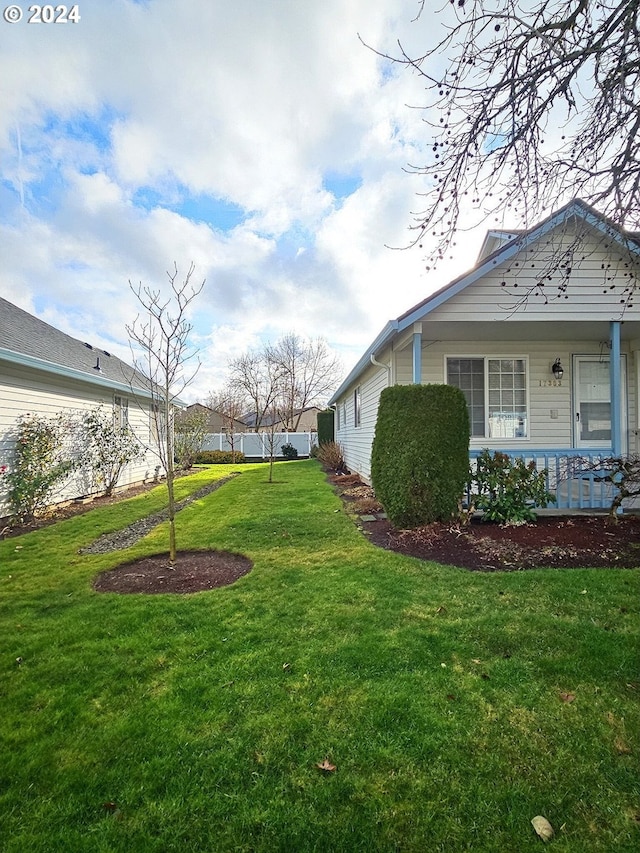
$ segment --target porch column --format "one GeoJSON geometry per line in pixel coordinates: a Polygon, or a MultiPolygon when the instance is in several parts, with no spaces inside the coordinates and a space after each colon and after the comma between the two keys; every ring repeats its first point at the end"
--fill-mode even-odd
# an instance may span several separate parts
{"type": "Polygon", "coordinates": [[[611,342],[610,361],[611,420],[611,430],[612,452],[613,456],[620,456],[622,452],[622,420],[621,416],[622,406],[621,369],[620,321],[610,321],[610,338],[611,342]]]}
{"type": "Polygon", "coordinates": [[[413,384],[421,384],[422,380],[421,361],[422,337],[422,323],[413,323],[413,384]]]}

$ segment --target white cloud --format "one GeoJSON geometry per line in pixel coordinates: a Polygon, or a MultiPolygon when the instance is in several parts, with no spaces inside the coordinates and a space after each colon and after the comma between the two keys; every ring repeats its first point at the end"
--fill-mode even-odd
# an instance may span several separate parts
{"type": "Polygon", "coordinates": [[[78,337],[90,336],[122,356],[128,349],[125,328],[139,310],[128,282],[165,286],[167,269],[176,261],[183,272],[193,260],[197,279],[208,281],[193,310],[194,334],[203,362],[193,393],[204,397],[209,383],[219,382],[227,359],[262,339],[291,331],[324,336],[343,352],[348,367],[385,322],[444,282],[426,274],[419,250],[393,251],[385,246],[405,246],[419,180],[402,171],[409,162],[420,162],[425,139],[421,113],[404,105],[420,102],[421,80],[411,71],[397,72],[359,41],[390,51],[398,38],[416,38],[415,0],[326,0],[321,4],[294,0],[192,0],[134,3],[129,0],[103,0],[81,6],[82,21],[65,27],[16,25],[3,27],[0,64],[3,109],[0,119],[0,188],[1,294],[78,337]],[[223,199],[239,213],[230,229],[196,211],[201,198],[223,199]],[[346,199],[335,199],[324,183],[328,175],[349,176],[359,187],[346,199]]]}

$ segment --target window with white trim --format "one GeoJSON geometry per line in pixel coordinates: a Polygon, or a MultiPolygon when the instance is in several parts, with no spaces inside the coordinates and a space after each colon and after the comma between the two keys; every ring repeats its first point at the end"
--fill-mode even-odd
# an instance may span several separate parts
{"type": "Polygon", "coordinates": [[[527,362],[526,358],[488,358],[446,357],[446,382],[462,390],[468,405],[472,438],[513,439],[528,437],[527,362]]]}
{"type": "Polygon", "coordinates": [[[128,426],[129,422],[129,402],[128,398],[115,395],[114,398],[114,411],[113,415],[114,419],[114,426],[117,428],[122,428],[128,426]]]}
{"type": "Polygon", "coordinates": [[[354,426],[358,428],[361,424],[361,390],[359,385],[354,391],[354,426]]]}

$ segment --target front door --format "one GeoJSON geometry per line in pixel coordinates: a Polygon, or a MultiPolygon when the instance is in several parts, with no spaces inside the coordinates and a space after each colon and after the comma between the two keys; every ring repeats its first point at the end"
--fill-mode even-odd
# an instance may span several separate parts
{"type": "MultiPolygon", "coordinates": [[[[605,356],[574,356],[574,378],[575,438],[575,447],[611,447],[611,404],[609,355],[605,356]]],[[[621,409],[621,415],[623,438],[626,439],[626,413],[623,401],[621,409]]],[[[625,377],[624,357],[621,364],[622,394],[624,402],[625,377]]]]}

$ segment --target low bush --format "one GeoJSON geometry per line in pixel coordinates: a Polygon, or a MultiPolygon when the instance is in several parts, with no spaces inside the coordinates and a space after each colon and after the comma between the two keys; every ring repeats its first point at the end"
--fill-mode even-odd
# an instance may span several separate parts
{"type": "Polygon", "coordinates": [[[336,471],[343,470],[344,464],[343,450],[340,444],[331,441],[320,444],[317,450],[316,457],[326,469],[336,471]]]}
{"type": "Polygon", "coordinates": [[[244,454],[238,451],[233,452],[231,451],[211,450],[213,451],[201,451],[195,456],[194,464],[240,464],[246,461],[244,454]]]}
{"type": "Polygon", "coordinates": [[[555,502],[555,498],[546,488],[546,470],[538,471],[534,460],[526,464],[522,458],[511,458],[507,454],[484,449],[477,459],[475,470],[471,470],[470,481],[472,496],[476,508],[484,511],[484,520],[502,523],[518,524],[536,520],[535,507],[545,508],[551,502],[555,502]]]}
{"type": "Polygon", "coordinates": [[[284,444],[281,448],[281,455],[286,459],[296,459],[298,456],[298,450],[292,444],[288,443],[289,444],[284,444]]]}

